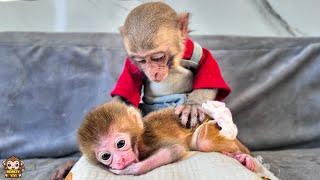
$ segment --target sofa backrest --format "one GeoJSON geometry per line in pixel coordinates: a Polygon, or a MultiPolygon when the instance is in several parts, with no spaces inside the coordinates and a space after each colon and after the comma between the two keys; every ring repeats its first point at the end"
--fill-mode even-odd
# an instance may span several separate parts
{"type": "MultiPolygon", "coordinates": [[[[89,109],[110,99],[109,95],[122,69],[125,52],[122,47],[120,36],[115,34],[91,33],[37,33],[3,32],[0,37],[0,159],[13,155],[23,158],[32,157],[54,157],[66,155],[77,151],[76,132],[84,115],[89,109]]],[[[234,119],[239,129],[239,138],[253,150],[306,147],[320,147],[320,139],[320,38],[258,38],[250,37],[198,36],[192,38],[202,46],[211,50],[218,62],[225,78],[233,90],[226,102],[233,112],[234,119]]]]}

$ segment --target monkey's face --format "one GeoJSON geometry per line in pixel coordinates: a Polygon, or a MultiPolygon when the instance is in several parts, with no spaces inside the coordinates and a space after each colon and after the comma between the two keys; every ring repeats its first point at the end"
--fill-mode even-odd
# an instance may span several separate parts
{"type": "Polygon", "coordinates": [[[160,82],[166,78],[168,76],[169,72],[169,66],[168,64],[169,60],[172,60],[172,56],[166,51],[159,51],[153,52],[147,51],[146,53],[142,53],[142,52],[132,55],[131,54],[131,59],[139,66],[148,78],[150,80],[156,82],[160,82]]]}
{"type": "Polygon", "coordinates": [[[160,82],[164,80],[168,75],[171,67],[174,63],[174,59],[181,58],[182,52],[182,48],[183,40],[179,35],[179,31],[172,30],[168,30],[168,28],[164,28],[158,32],[154,40],[153,46],[149,47],[151,48],[139,47],[133,51],[130,47],[129,41],[124,38],[124,43],[128,54],[130,58],[145,74],[149,80],[156,82],[160,82]]]}
{"type": "Polygon", "coordinates": [[[9,170],[14,169],[16,170],[19,169],[19,164],[20,166],[19,161],[10,161],[10,159],[7,163],[7,166],[9,170]]]}
{"type": "Polygon", "coordinates": [[[117,132],[113,131],[115,132],[110,132],[106,135],[101,137],[100,140],[100,144],[96,147],[95,154],[98,161],[110,168],[120,170],[125,168],[129,165],[135,162],[138,162],[138,154],[137,149],[135,149],[136,145],[132,144],[130,136],[128,133],[123,133],[117,132]]]}

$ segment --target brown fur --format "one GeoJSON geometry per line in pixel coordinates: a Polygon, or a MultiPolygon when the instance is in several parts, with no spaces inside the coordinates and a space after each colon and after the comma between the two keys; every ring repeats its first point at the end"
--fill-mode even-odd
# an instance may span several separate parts
{"type": "Polygon", "coordinates": [[[160,2],[152,2],[148,3],[145,3],[135,8],[130,12],[125,21],[124,25],[121,30],[122,34],[127,38],[130,45],[130,49],[133,51],[137,51],[139,48],[148,49],[152,49],[156,47],[154,43],[154,39],[160,28],[167,27],[178,30],[178,14],[169,6],[164,3],[160,2]]]}
{"type": "MultiPolygon", "coordinates": [[[[146,158],[162,147],[170,147],[176,145],[182,145],[186,150],[190,150],[191,138],[196,129],[187,129],[181,126],[179,118],[174,112],[173,108],[166,109],[150,113],[143,119],[144,129],[138,124],[141,119],[131,116],[128,105],[118,102],[111,102],[102,105],[95,108],[87,114],[81,126],[78,131],[78,140],[80,148],[83,154],[85,154],[91,162],[97,163],[94,153],[94,148],[99,142],[99,137],[108,133],[108,131],[117,131],[130,133],[131,137],[137,138],[138,147],[140,155],[140,159],[146,158]]],[[[225,152],[236,152],[240,151],[249,154],[249,150],[238,140],[229,140],[219,135],[219,127],[205,124],[200,133],[201,141],[208,144],[205,149],[196,149],[196,150],[208,152],[210,151],[225,152]]]]}
{"type": "Polygon", "coordinates": [[[128,108],[124,103],[114,101],[112,102],[103,104],[91,110],[85,117],[83,122],[78,130],[78,136],[77,136],[79,147],[82,153],[86,155],[91,162],[97,162],[96,159],[95,154],[93,150],[95,146],[99,144],[99,138],[104,135],[108,133],[111,129],[115,129],[121,132],[129,132],[134,139],[142,134],[143,130],[138,124],[135,118],[129,113],[128,108]]]}
{"type": "MultiPolygon", "coordinates": [[[[199,126],[195,128],[191,129],[187,129],[183,127],[180,122],[179,118],[174,112],[174,108],[165,109],[150,113],[144,119],[145,128],[147,132],[152,135],[153,139],[145,138],[145,144],[151,144],[155,142],[148,142],[151,140],[157,142],[172,142],[183,145],[189,149],[190,149],[192,135],[199,126]]],[[[220,128],[216,125],[209,124],[205,121],[199,134],[201,141],[209,145],[204,149],[194,149],[196,150],[206,152],[213,152],[211,151],[220,152],[231,152],[229,153],[238,152],[242,152],[250,155],[250,152],[238,139],[234,140],[230,140],[220,135],[220,128]]]]}
{"type": "Polygon", "coordinates": [[[152,2],[148,3],[145,3],[133,9],[129,14],[126,19],[124,25],[120,29],[121,34],[123,38],[124,45],[129,55],[132,53],[137,53],[143,51],[152,50],[164,46],[169,47],[169,53],[173,58],[173,65],[178,65],[184,51],[184,41],[188,34],[189,13],[184,13],[178,14],[168,5],[164,3],[160,2],[152,2]]]}

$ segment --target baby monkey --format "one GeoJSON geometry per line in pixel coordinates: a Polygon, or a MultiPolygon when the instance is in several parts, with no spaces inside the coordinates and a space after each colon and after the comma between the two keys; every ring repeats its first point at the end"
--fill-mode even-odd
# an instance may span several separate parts
{"type": "Polygon", "coordinates": [[[81,152],[87,157],[90,162],[104,166],[110,171],[116,174],[129,175],[138,175],[143,174],[156,168],[179,160],[188,154],[189,151],[193,150],[205,152],[210,152],[214,151],[224,153],[236,159],[248,168],[253,171],[255,170],[255,164],[253,159],[249,154],[249,150],[237,139],[231,140],[219,135],[219,128],[216,124],[209,120],[205,122],[193,129],[186,129],[180,123],[179,116],[176,115],[173,108],[169,108],[150,113],[142,119],[139,111],[133,107],[130,107],[122,103],[113,101],[99,106],[90,111],[86,116],[78,131],[78,141],[81,152]]]}

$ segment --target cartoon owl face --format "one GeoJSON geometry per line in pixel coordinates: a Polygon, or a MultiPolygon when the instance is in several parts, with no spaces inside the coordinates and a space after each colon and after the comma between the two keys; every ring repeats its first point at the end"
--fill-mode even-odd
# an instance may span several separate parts
{"type": "Polygon", "coordinates": [[[20,166],[19,161],[9,161],[11,160],[7,161],[7,166],[9,170],[14,169],[14,170],[18,170],[20,166]]]}

